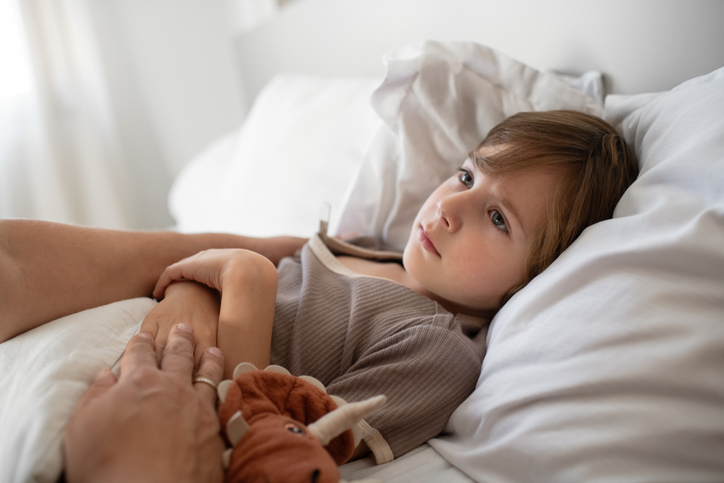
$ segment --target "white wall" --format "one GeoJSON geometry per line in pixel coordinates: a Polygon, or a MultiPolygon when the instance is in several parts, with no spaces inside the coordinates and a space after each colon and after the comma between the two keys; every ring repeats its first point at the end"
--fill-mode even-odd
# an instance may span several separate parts
{"type": "Polygon", "coordinates": [[[112,88],[127,97],[126,124],[136,130],[134,139],[143,139],[136,161],[141,192],[154,194],[143,199],[136,211],[148,211],[144,227],[164,226],[172,221],[165,210],[167,189],[182,167],[211,141],[241,124],[251,100],[272,75],[281,71],[328,75],[382,75],[381,54],[422,39],[461,40],[483,42],[535,67],[576,74],[592,68],[607,73],[610,92],[631,93],[669,89],[684,80],[724,66],[724,1],[714,0],[296,0],[282,10],[279,17],[248,32],[231,35],[237,25],[233,0],[95,0],[92,4],[106,30],[99,36],[109,57],[107,62],[115,74],[112,88]]]}
{"type": "Polygon", "coordinates": [[[253,96],[274,72],[291,70],[303,73],[333,75],[382,74],[381,54],[422,39],[477,41],[490,46],[534,67],[578,74],[585,70],[598,70],[609,75],[609,92],[626,94],[666,90],[691,77],[707,73],[724,65],[724,2],[718,0],[347,0],[302,0],[291,5],[275,23],[264,25],[238,38],[238,49],[249,95],[253,96]]]}
{"type": "Polygon", "coordinates": [[[179,172],[183,165],[212,140],[238,126],[246,113],[246,104],[242,98],[241,81],[229,35],[231,28],[229,0],[100,0],[96,7],[116,36],[131,72],[118,74],[129,83],[134,83],[144,104],[143,108],[156,135],[160,151],[169,174],[172,178],[179,172]]]}
{"type": "Polygon", "coordinates": [[[156,133],[158,148],[171,178],[177,174],[184,164],[215,138],[241,124],[250,101],[274,73],[281,71],[333,75],[381,75],[381,54],[424,38],[443,40],[472,40],[485,43],[537,68],[577,74],[592,68],[608,74],[608,90],[615,93],[633,93],[668,89],[694,75],[704,74],[724,65],[724,2],[717,0],[427,0],[297,0],[282,10],[278,19],[232,39],[231,30],[239,25],[233,0],[98,0],[99,9],[114,25],[136,88],[144,104],[144,112],[156,133]]]}

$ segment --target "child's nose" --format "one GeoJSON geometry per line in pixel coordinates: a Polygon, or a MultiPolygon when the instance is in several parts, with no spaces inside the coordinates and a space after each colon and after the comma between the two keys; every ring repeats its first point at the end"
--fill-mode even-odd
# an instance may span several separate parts
{"type": "Polygon", "coordinates": [[[437,215],[448,231],[453,233],[459,230],[462,225],[462,220],[460,207],[458,205],[458,200],[454,199],[456,197],[452,196],[439,200],[436,205],[437,211],[437,215]]]}

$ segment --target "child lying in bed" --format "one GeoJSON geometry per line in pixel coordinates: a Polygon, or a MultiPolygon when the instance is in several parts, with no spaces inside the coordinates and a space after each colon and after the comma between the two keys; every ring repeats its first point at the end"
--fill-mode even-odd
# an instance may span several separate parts
{"type": "Polygon", "coordinates": [[[323,381],[331,393],[352,401],[385,393],[391,402],[369,418],[369,424],[380,432],[367,441],[379,462],[405,453],[440,432],[452,412],[475,388],[485,350],[483,337],[468,337],[485,325],[507,299],[553,261],[586,226],[611,216],[614,205],[637,173],[635,160],[620,137],[600,120],[572,112],[521,113],[495,128],[455,174],[431,195],[417,215],[404,253],[399,257],[372,252],[320,236],[313,237],[297,257],[284,259],[277,269],[261,255],[243,250],[210,250],[171,265],[160,278],[153,296],[161,298],[167,285],[176,280],[194,280],[222,292],[217,341],[227,360],[227,377],[238,362],[251,361],[261,368],[271,361],[299,374],[311,374],[323,381]]]}
{"type": "Polygon", "coordinates": [[[217,343],[225,355],[227,375],[239,361],[252,361],[260,368],[271,361],[299,374],[309,374],[321,380],[331,393],[352,401],[378,394],[388,395],[388,403],[367,420],[372,429],[366,441],[379,463],[401,455],[441,432],[451,412],[474,390],[485,350],[483,336],[473,336],[513,294],[548,266],[587,226],[610,217],[619,198],[637,175],[636,157],[609,124],[591,116],[568,111],[517,114],[493,129],[452,178],[443,183],[420,209],[402,257],[363,250],[322,235],[308,241],[284,237],[265,240],[220,235],[136,234],[6,222],[0,228],[5,276],[19,284],[2,283],[4,300],[21,301],[3,309],[9,323],[3,328],[2,339],[72,311],[150,292],[150,286],[158,279],[154,295],[165,299],[146,317],[142,329],[163,342],[171,326],[186,320],[203,341],[197,352],[217,343]],[[243,248],[205,251],[162,269],[172,262],[211,246],[243,248]],[[194,280],[221,292],[220,307],[215,291],[180,280],[194,280]],[[42,296],[46,307],[31,304],[42,296]]]}

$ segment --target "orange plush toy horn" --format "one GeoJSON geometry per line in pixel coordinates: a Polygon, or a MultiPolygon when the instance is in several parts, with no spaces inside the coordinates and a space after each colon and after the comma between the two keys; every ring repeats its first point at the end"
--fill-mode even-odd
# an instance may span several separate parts
{"type": "Polygon", "coordinates": [[[309,376],[295,377],[279,366],[271,366],[262,371],[245,362],[236,368],[233,380],[223,381],[219,387],[220,406],[218,411],[221,424],[232,447],[225,453],[226,483],[258,482],[301,483],[337,483],[341,480],[338,467],[352,456],[356,442],[351,428],[386,401],[383,395],[365,401],[347,404],[342,400],[329,395],[319,381],[309,376]]]}

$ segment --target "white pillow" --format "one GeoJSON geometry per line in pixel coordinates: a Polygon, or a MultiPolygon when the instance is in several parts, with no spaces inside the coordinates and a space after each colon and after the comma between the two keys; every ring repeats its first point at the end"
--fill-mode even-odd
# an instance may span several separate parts
{"type": "MultiPolygon", "coordinates": [[[[443,181],[451,176],[492,127],[517,112],[559,109],[573,109],[597,115],[603,115],[602,106],[554,74],[541,72],[482,45],[473,43],[424,41],[387,55],[385,59],[387,73],[384,82],[373,94],[372,103],[384,123],[378,127],[373,143],[364,160],[342,214],[338,232],[376,237],[388,248],[401,251],[406,244],[415,215],[429,194],[443,181]]],[[[582,89],[600,84],[600,75],[595,73],[579,80],[582,89]]]]}
{"type": "Polygon", "coordinates": [[[317,230],[321,203],[328,202],[332,207],[331,231],[335,229],[340,212],[339,208],[371,138],[378,120],[369,103],[369,98],[380,79],[366,78],[319,78],[295,75],[283,75],[273,79],[260,93],[241,128],[215,142],[185,167],[174,183],[169,198],[169,208],[177,224],[176,229],[183,232],[221,231],[254,236],[293,235],[308,237],[317,230]]]}
{"type": "Polygon", "coordinates": [[[608,96],[606,110],[638,154],[642,173],[620,201],[614,219],[591,226],[557,261],[508,302],[492,322],[487,353],[476,392],[451,416],[449,427],[455,435],[431,441],[431,445],[456,466],[478,481],[633,482],[724,481],[724,68],[658,95],[608,96]]]}
{"type": "Polygon", "coordinates": [[[148,298],[137,298],[106,305],[61,318],[20,335],[0,345],[0,435],[0,482],[56,482],[62,471],[62,445],[63,431],[77,401],[98,371],[103,368],[110,368],[121,355],[129,339],[139,328],[142,320],[156,303],[148,298]]]}

